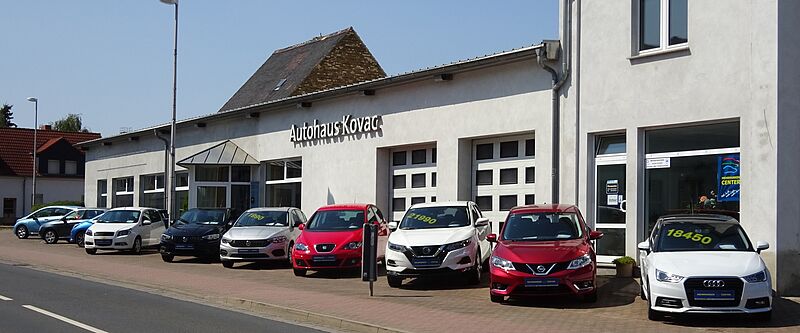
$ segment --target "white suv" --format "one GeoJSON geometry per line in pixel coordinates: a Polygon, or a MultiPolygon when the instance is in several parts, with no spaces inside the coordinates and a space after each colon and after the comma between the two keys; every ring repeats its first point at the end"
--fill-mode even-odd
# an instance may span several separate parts
{"type": "Polygon", "coordinates": [[[488,260],[491,254],[491,245],[485,238],[490,232],[489,219],[482,216],[476,204],[470,201],[440,202],[412,205],[399,223],[393,222],[389,224],[390,229],[396,230],[389,237],[386,252],[386,266],[388,283],[392,287],[400,287],[403,279],[424,276],[456,274],[465,274],[470,284],[479,284],[481,280],[481,272],[488,268],[488,260]]]}
{"type": "Polygon", "coordinates": [[[126,207],[128,208],[116,208],[108,211],[95,221],[93,225],[86,230],[84,244],[87,254],[95,254],[98,249],[105,250],[130,250],[138,255],[144,247],[159,245],[160,239],[165,230],[165,223],[161,214],[158,210],[150,208],[126,207]]]}
{"type": "Polygon", "coordinates": [[[770,246],[760,241],[753,245],[736,219],[725,216],[704,214],[700,215],[674,215],[659,218],[649,239],[639,244],[642,279],[641,297],[647,300],[649,320],[660,320],[665,313],[738,313],[751,314],[766,320],[770,318],[772,306],[772,291],[770,274],[759,253],[770,246]]]}

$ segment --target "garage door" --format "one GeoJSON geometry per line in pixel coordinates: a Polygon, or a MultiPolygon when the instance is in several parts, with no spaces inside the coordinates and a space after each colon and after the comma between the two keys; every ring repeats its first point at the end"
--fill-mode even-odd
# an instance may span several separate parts
{"type": "Polygon", "coordinates": [[[436,146],[423,146],[421,147],[407,148],[392,150],[392,164],[390,168],[392,189],[390,201],[393,221],[399,221],[407,208],[416,203],[436,202],[436,178],[437,174],[436,161],[436,146]]]}

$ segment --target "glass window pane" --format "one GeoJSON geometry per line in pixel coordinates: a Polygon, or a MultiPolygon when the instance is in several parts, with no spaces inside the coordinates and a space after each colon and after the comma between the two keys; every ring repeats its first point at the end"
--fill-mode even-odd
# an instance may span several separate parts
{"type": "Polygon", "coordinates": [[[183,190],[181,191],[176,191],[175,193],[175,197],[174,201],[178,210],[179,215],[180,215],[187,210],[188,210],[188,190],[183,190]]]}
{"type": "Polygon", "coordinates": [[[493,145],[492,143],[488,143],[486,144],[480,144],[476,145],[476,159],[478,160],[491,159],[493,158],[493,145]]]}
{"type": "Polygon", "coordinates": [[[687,18],[688,12],[687,10],[688,0],[669,0],[669,44],[672,45],[680,44],[688,42],[688,37],[687,18]]]}
{"type": "Polygon", "coordinates": [[[422,203],[425,203],[425,197],[412,197],[411,200],[411,205],[422,203]]]}
{"type": "Polygon", "coordinates": [[[535,167],[526,167],[525,170],[525,182],[529,184],[534,183],[535,183],[535,167]]]}
{"type": "Polygon", "coordinates": [[[164,209],[165,192],[155,192],[153,193],[144,193],[140,196],[141,200],[140,207],[147,207],[160,209],[164,209]]]}
{"type": "Polygon", "coordinates": [[[437,150],[436,148],[432,148],[431,162],[434,163],[438,162],[437,161],[437,150]]]}
{"type": "Polygon", "coordinates": [[[268,184],[266,187],[267,202],[266,203],[268,207],[290,207],[301,208],[301,198],[302,182],[292,182],[294,183],[272,184],[268,184]]]}
{"type": "Polygon", "coordinates": [[[108,190],[107,184],[107,180],[103,179],[104,180],[98,180],[98,193],[101,194],[106,194],[108,190]]]}
{"type": "Polygon", "coordinates": [[[527,139],[529,140],[525,140],[525,156],[535,156],[535,140],[533,139],[527,139]]]}
{"type": "Polygon", "coordinates": [[[249,182],[251,177],[251,170],[250,166],[231,166],[231,182],[249,182]]]}
{"type": "Polygon", "coordinates": [[[393,166],[407,165],[406,164],[406,151],[401,151],[397,152],[393,152],[393,166]]]}
{"type": "Polygon", "coordinates": [[[601,228],[597,230],[600,231],[604,234],[602,238],[596,241],[597,251],[597,255],[621,256],[625,255],[625,228],[601,228]]]}
{"type": "Polygon", "coordinates": [[[518,141],[510,141],[506,142],[501,142],[500,145],[500,158],[517,157],[518,155],[518,141]]]}
{"type": "Polygon", "coordinates": [[[493,181],[492,179],[493,177],[493,170],[480,170],[476,172],[476,185],[492,185],[493,181]]]}
{"type": "Polygon", "coordinates": [[[405,211],[405,198],[393,198],[392,203],[392,210],[396,212],[401,212],[405,211]]]}
{"type": "Polygon", "coordinates": [[[176,182],[177,186],[175,187],[187,187],[189,184],[189,177],[188,172],[178,172],[180,173],[176,173],[176,182]]]}
{"type": "Polygon", "coordinates": [[[739,122],[724,123],[653,130],[645,132],[645,146],[646,153],[674,152],[681,151],[710,149],[725,148],[732,148],[740,146],[739,128],[739,122]]]}
{"type": "Polygon", "coordinates": [[[274,180],[284,180],[284,161],[273,161],[268,163],[267,168],[267,181],[274,180]]]}
{"type": "Polygon", "coordinates": [[[475,201],[481,211],[491,211],[492,209],[492,196],[476,196],[475,201]]]}
{"type": "Polygon", "coordinates": [[[164,179],[164,175],[156,175],[155,182],[156,180],[156,184],[155,185],[157,189],[163,189],[165,188],[164,179]]]}
{"type": "Polygon", "coordinates": [[[500,172],[500,183],[501,185],[512,184],[517,184],[518,180],[518,172],[516,168],[513,168],[509,169],[501,169],[500,172]]]}
{"type": "Polygon", "coordinates": [[[436,202],[436,196],[432,196],[431,198],[431,202],[436,202]]]}
{"type": "Polygon", "coordinates": [[[646,50],[660,47],[660,4],[661,0],[640,0],[639,7],[639,43],[640,41],[639,50],[646,50]]]}
{"type": "Polygon", "coordinates": [[[596,187],[597,191],[596,196],[597,204],[596,223],[600,224],[615,223],[625,224],[625,215],[624,208],[622,204],[626,189],[626,181],[625,177],[626,173],[626,164],[614,164],[612,165],[598,165],[596,173],[597,186],[596,187]]]}
{"type": "Polygon", "coordinates": [[[626,148],[625,135],[616,135],[614,136],[606,136],[598,137],[596,151],[596,155],[611,154],[626,153],[626,148]]]}
{"type": "Polygon", "coordinates": [[[535,204],[535,195],[533,194],[526,194],[525,197],[525,203],[526,205],[530,205],[535,204]]]}
{"type": "Polygon", "coordinates": [[[48,160],[48,174],[59,174],[60,172],[60,161],[58,160],[48,160]]]}
{"type": "Polygon", "coordinates": [[[393,178],[393,188],[396,189],[403,189],[407,187],[406,182],[406,175],[394,175],[393,178]]]}
{"type": "Polygon", "coordinates": [[[302,161],[300,160],[296,160],[292,161],[287,161],[286,164],[286,178],[301,178],[302,176],[302,161]]]}
{"type": "Polygon", "coordinates": [[[65,161],[65,174],[70,175],[76,175],[77,173],[77,162],[75,161],[65,161]]]}
{"type": "Polygon", "coordinates": [[[420,149],[418,150],[413,150],[412,153],[412,164],[425,164],[427,159],[426,158],[426,150],[424,149],[420,149]]]}
{"type": "Polygon", "coordinates": [[[437,174],[436,172],[432,172],[431,177],[431,187],[436,187],[437,185],[437,174]]]}
{"type": "Polygon", "coordinates": [[[152,175],[141,176],[142,187],[144,191],[153,190],[154,190],[156,185],[155,182],[155,177],[156,176],[152,175]]]}
{"type": "Polygon", "coordinates": [[[197,166],[195,170],[196,173],[195,176],[196,181],[227,182],[229,178],[228,175],[228,166],[197,166]]]}
{"type": "Polygon", "coordinates": [[[500,210],[503,211],[507,211],[516,206],[517,204],[517,195],[502,195],[499,197],[500,205],[500,210]]]}
{"type": "Polygon", "coordinates": [[[426,186],[426,175],[424,174],[413,174],[412,177],[412,188],[421,188],[426,186]]]}
{"type": "Polygon", "coordinates": [[[223,208],[227,207],[226,187],[216,186],[198,186],[197,189],[197,207],[202,208],[223,208]]]}

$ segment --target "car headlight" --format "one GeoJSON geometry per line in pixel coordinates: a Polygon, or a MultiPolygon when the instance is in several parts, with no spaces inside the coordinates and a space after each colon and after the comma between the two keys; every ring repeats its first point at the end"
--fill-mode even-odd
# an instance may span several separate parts
{"type": "Polygon", "coordinates": [[[287,241],[287,237],[283,236],[279,236],[275,237],[269,238],[267,240],[268,243],[283,243],[287,241]]]}
{"type": "Polygon", "coordinates": [[[447,252],[456,250],[468,246],[471,242],[470,238],[465,240],[448,244],[445,247],[445,251],[447,252]]]}
{"type": "Polygon", "coordinates": [[[171,235],[167,234],[162,234],[161,237],[162,240],[171,240],[173,237],[171,235]]]}
{"type": "Polygon", "coordinates": [[[125,229],[127,230],[121,230],[117,232],[117,237],[125,236],[129,235],[131,230],[129,229],[125,229]]]}
{"type": "Polygon", "coordinates": [[[495,267],[500,268],[504,270],[515,270],[515,269],[512,262],[503,258],[496,256],[492,256],[490,260],[491,265],[495,267]]]}
{"type": "Polygon", "coordinates": [[[347,250],[353,250],[358,249],[362,246],[362,242],[353,241],[346,244],[343,248],[347,250]]]}
{"type": "Polygon", "coordinates": [[[227,238],[223,237],[221,240],[222,243],[225,244],[229,244],[231,240],[227,238]]]}
{"type": "Polygon", "coordinates": [[[393,251],[402,252],[404,252],[406,248],[404,247],[406,246],[396,244],[389,242],[388,244],[388,248],[393,251]]]}
{"type": "Polygon", "coordinates": [[[88,229],[87,229],[85,233],[85,235],[92,236],[93,234],[92,230],[88,229]]]}
{"type": "Polygon", "coordinates": [[[752,283],[765,282],[767,277],[766,272],[767,271],[760,271],[760,272],[743,277],[743,279],[749,283],[752,283]]]}
{"type": "Polygon", "coordinates": [[[591,256],[588,254],[586,254],[582,256],[575,259],[571,261],[567,268],[568,269],[572,270],[581,268],[590,265],[592,262],[591,256]]]}
{"type": "Polygon", "coordinates": [[[202,236],[202,239],[209,240],[216,240],[220,238],[220,234],[210,234],[208,235],[202,236]]]}
{"type": "Polygon", "coordinates": [[[302,243],[296,243],[294,247],[295,250],[304,251],[308,251],[309,249],[307,245],[302,243]]]}
{"type": "Polygon", "coordinates": [[[656,269],[656,280],[661,282],[676,283],[677,283],[683,280],[684,278],[685,277],[681,276],[656,269]]]}

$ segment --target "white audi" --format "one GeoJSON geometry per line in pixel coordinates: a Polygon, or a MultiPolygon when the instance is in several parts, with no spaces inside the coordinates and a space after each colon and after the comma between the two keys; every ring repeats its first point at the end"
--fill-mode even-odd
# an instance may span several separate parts
{"type": "Polygon", "coordinates": [[[165,222],[161,214],[158,210],[151,208],[128,207],[111,209],[102,215],[85,233],[84,243],[85,251],[89,254],[94,254],[99,250],[130,250],[138,255],[144,247],[155,246],[159,244],[161,235],[165,230],[165,222]]]}
{"type": "Polygon", "coordinates": [[[407,211],[398,225],[395,221],[388,226],[394,230],[389,237],[386,253],[386,266],[388,283],[392,287],[400,287],[403,279],[424,276],[455,274],[465,274],[470,284],[479,284],[482,272],[488,268],[488,260],[491,254],[491,246],[486,237],[490,231],[488,218],[483,217],[476,204],[468,201],[460,202],[441,202],[412,205],[407,211]]]}
{"type": "Polygon", "coordinates": [[[768,321],[772,311],[772,290],[770,273],[760,255],[761,251],[768,249],[768,243],[760,241],[753,245],[737,220],[725,215],[673,215],[659,218],[648,240],[638,244],[642,273],[641,296],[648,301],[648,317],[652,320],[661,320],[666,313],[746,313],[768,321]]]}

